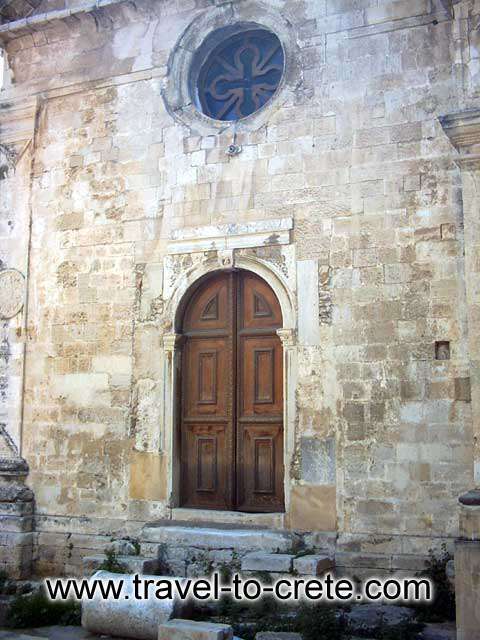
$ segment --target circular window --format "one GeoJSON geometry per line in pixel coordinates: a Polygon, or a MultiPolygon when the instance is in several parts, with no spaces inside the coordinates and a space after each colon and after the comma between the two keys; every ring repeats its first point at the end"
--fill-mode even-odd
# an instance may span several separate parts
{"type": "MultiPolygon", "coordinates": [[[[168,62],[168,73],[161,91],[168,113],[178,122],[200,135],[209,135],[235,128],[239,131],[255,131],[266,124],[276,109],[286,104],[294,105],[304,78],[296,33],[291,20],[261,0],[248,0],[248,2],[223,2],[200,13],[184,31],[172,50],[168,62]],[[260,22],[252,20],[258,14],[260,22]]],[[[164,42],[161,20],[155,33],[155,42],[164,42]]]]}
{"type": "Polygon", "coordinates": [[[253,29],[240,32],[225,39],[210,51],[200,69],[196,83],[196,95],[199,109],[207,116],[216,120],[229,121],[242,119],[254,113],[263,107],[277,91],[283,75],[285,64],[284,51],[279,39],[274,33],[265,29],[253,29]]]}

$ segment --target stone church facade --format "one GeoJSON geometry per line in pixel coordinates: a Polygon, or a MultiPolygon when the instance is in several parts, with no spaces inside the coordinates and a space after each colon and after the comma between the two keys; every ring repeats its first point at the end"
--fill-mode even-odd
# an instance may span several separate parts
{"type": "Polygon", "coordinates": [[[332,549],[337,566],[356,574],[362,569],[413,571],[429,550],[458,537],[457,496],[479,482],[479,224],[478,220],[480,4],[477,0],[99,0],[17,0],[1,4],[0,40],[5,53],[5,83],[0,98],[0,312],[2,316],[0,452],[0,565],[19,574],[69,574],[81,572],[82,558],[104,547],[112,537],[133,536],[150,552],[149,523],[160,521],[262,528],[308,535],[308,546],[332,549]],[[266,74],[253,92],[245,68],[266,74]],[[210,77],[222,55],[226,76],[210,77]]]}

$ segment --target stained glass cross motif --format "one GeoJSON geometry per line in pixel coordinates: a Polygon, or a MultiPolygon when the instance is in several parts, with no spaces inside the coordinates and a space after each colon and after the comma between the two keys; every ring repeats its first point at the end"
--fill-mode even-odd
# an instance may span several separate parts
{"type": "Polygon", "coordinates": [[[238,34],[220,45],[211,53],[200,73],[198,85],[198,92],[203,112],[210,117],[221,120],[235,120],[248,116],[262,107],[276,92],[282,77],[284,66],[284,53],[279,40],[274,34],[265,30],[256,30],[238,34]]]}

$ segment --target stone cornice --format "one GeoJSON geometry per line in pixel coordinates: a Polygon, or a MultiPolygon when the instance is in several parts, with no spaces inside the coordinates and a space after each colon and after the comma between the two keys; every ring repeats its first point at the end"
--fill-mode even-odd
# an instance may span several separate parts
{"type": "Polygon", "coordinates": [[[27,462],[21,457],[17,457],[15,458],[0,458],[0,477],[4,477],[8,476],[13,477],[23,477],[28,475],[29,469],[27,462]]]}
{"type": "Polygon", "coordinates": [[[480,109],[472,109],[440,117],[439,119],[444,131],[450,140],[453,146],[458,150],[459,154],[456,158],[457,162],[466,168],[480,168],[480,109]]]}
{"type": "Polygon", "coordinates": [[[0,25],[0,41],[6,42],[33,32],[42,30],[51,26],[51,23],[58,20],[70,22],[72,17],[78,17],[82,14],[87,14],[109,6],[129,2],[131,0],[86,0],[85,2],[71,9],[54,10],[47,12],[35,14],[28,17],[17,20],[0,25]]]}
{"type": "Polygon", "coordinates": [[[270,219],[253,222],[247,222],[184,228],[173,231],[167,246],[167,254],[180,254],[213,250],[221,251],[272,245],[283,245],[291,243],[291,231],[293,227],[293,218],[270,219]]]}
{"type": "Polygon", "coordinates": [[[34,131],[37,102],[37,98],[31,98],[16,102],[0,103],[0,144],[10,145],[22,143],[31,139],[34,131]]]}
{"type": "Polygon", "coordinates": [[[42,0],[15,0],[15,2],[11,0],[3,0],[0,4],[0,17],[2,23],[11,22],[24,18],[32,14],[41,4],[42,0]]]}

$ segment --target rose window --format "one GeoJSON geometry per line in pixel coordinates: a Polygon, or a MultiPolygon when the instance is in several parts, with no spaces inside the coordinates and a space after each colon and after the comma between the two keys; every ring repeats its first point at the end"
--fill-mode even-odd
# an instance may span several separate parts
{"type": "Polygon", "coordinates": [[[228,38],[212,50],[200,70],[197,83],[198,97],[203,114],[218,120],[231,121],[247,117],[262,108],[276,92],[281,81],[284,69],[284,53],[281,43],[276,35],[264,29],[256,29],[242,32],[228,38]]]}

